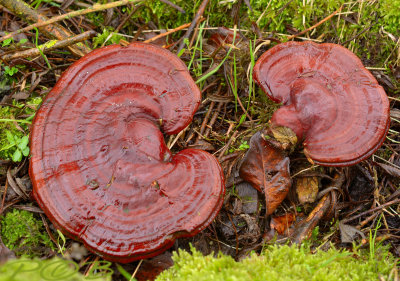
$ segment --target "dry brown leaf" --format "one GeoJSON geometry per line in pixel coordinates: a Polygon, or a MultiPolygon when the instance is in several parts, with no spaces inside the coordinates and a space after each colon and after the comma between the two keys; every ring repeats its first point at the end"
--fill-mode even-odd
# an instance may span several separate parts
{"type": "Polygon", "coordinates": [[[366,238],[364,234],[354,226],[343,224],[345,223],[340,222],[339,224],[339,228],[341,236],[341,242],[344,243],[352,243],[354,240],[356,234],[359,234],[363,240],[364,239],[366,238]]]}
{"type": "Polygon", "coordinates": [[[275,229],[280,235],[284,234],[285,231],[290,228],[291,224],[292,225],[296,218],[295,214],[289,213],[286,214],[281,216],[276,216],[272,217],[270,224],[270,228],[273,229],[275,229]]]}
{"type": "Polygon", "coordinates": [[[241,178],[249,182],[252,186],[260,191],[264,192],[266,200],[266,214],[268,215],[274,212],[275,210],[285,198],[291,185],[291,180],[289,170],[289,158],[285,156],[281,150],[276,148],[263,138],[261,132],[257,132],[250,140],[250,147],[244,158],[239,171],[241,178]]]}
{"type": "Polygon", "coordinates": [[[278,126],[274,127],[271,127],[271,131],[273,135],[273,136],[282,146],[285,150],[288,147],[293,147],[297,142],[297,137],[295,133],[289,128],[287,127],[278,126]]]}

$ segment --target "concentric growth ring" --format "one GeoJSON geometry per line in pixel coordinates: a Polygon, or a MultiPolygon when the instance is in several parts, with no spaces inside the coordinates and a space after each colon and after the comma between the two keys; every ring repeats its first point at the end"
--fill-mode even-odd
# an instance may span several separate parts
{"type": "Polygon", "coordinates": [[[275,101],[284,104],[274,114],[271,120],[272,126],[283,126],[291,128],[303,142],[305,154],[316,163],[329,166],[343,166],[355,164],[371,156],[380,146],[384,141],[389,128],[389,102],[385,92],[373,76],[363,65],[359,58],[344,47],[334,44],[318,44],[310,42],[287,42],[276,46],[264,53],[255,64],[253,77],[270,98],[275,101]]]}
{"type": "Polygon", "coordinates": [[[162,133],[173,134],[179,132],[190,123],[201,99],[200,91],[191,78],[184,63],[167,50],[147,44],[135,43],[125,47],[114,45],[96,50],[73,64],[62,76],[44,101],[35,118],[31,134],[30,174],[33,184],[33,193],[40,206],[55,225],[72,238],[83,241],[88,248],[107,259],[122,262],[127,262],[156,255],[171,246],[176,237],[193,235],[205,228],[215,217],[221,206],[224,192],[223,173],[215,157],[201,150],[187,149],[173,156],[165,144],[162,133]]]}

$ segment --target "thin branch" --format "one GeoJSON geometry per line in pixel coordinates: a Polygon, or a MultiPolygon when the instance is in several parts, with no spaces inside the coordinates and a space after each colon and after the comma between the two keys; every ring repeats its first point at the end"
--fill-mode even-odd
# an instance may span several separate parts
{"type": "Polygon", "coordinates": [[[36,23],[8,34],[0,38],[0,42],[1,42],[18,34],[37,28],[45,26],[70,18],[87,14],[93,12],[100,11],[129,4],[130,3],[138,3],[144,0],[121,0],[119,1],[113,2],[105,4],[95,4],[88,8],[76,11],[74,11],[58,16],[53,17],[45,21],[40,21],[36,23]]]}
{"type": "Polygon", "coordinates": [[[168,5],[182,13],[185,14],[185,10],[183,9],[179,6],[167,0],[159,0],[159,1],[164,3],[168,5]]]}
{"type": "Polygon", "coordinates": [[[198,21],[199,21],[202,16],[209,1],[210,0],[203,0],[197,12],[196,13],[194,18],[188,29],[182,38],[181,42],[178,48],[177,53],[178,53],[184,48],[185,40],[185,39],[189,38],[198,21]]]}
{"type": "MultiPolygon", "coordinates": [[[[35,10],[31,8],[28,4],[21,0],[0,0],[0,5],[2,5],[10,11],[21,18],[27,22],[40,23],[48,21],[49,19],[35,10]]],[[[52,39],[64,40],[65,39],[76,35],[71,32],[56,22],[50,26],[44,26],[40,27],[40,32],[44,34],[47,38],[52,39]]],[[[77,43],[79,44],[68,46],[69,50],[76,56],[83,56],[91,51],[89,47],[81,43],[77,43]]],[[[24,31],[17,31],[5,36],[5,38],[0,38],[2,41],[24,31]]]]}
{"type": "Polygon", "coordinates": [[[186,23],[176,28],[168,30],[169,31],[160,34],[149,39],[143,42],[146,43],[150,43],[156,40],[166,36],[170,34],[178,31],[188,27],[190,26],[190,23],[186,23]]]}
{"type": "Polygon", "coordinates": [[[62,48],[64,48],[77,43],[88,39],[96,34],[96,31],[91,30],[70,38],[63,40],[58,41],[56,40],[51,41],[37,47],[38,48],[33,48],[23,51],[4,55],[0,58],[4,61],[8,61],[14,59],[20,58],[33,57],[41,55],[41,53],[47,53],[52,50],[62,48]]]}
{"type": "Polygon", "coordinates": [[[384,208],[392,205],[398,203],[400,203],[400,198],[393,200],[379,206],[366,211],[354,216],[353,217],[342,220],[342,223],[346,223],[353,220],[363,216],[370,213],[377,211],[378,211],[384,208]]]}

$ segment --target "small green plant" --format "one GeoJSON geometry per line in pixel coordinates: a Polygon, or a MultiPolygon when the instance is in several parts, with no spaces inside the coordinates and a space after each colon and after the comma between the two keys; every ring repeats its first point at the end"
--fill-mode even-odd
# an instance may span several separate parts
{"type": "Polygon", "coordinates": [[[11,77],[12,76],[18,72],[18,69],[16,67],[12,66],[13,67],[5,66],[4,67],[4,73],[9,76],[11,77]]]}
{"type": "Polygon", "coordinates": [[[31,4],[32,7],[34,7],[34,9],[38,9],[38,7],[43,3],[41,2],[47,3],[52,6],[58,7],[62,6],[61,5],[55,2],[52,1],[54,0],[34,0],[31,4]]]}
{"type": "Polygon", "coordinates": [[[66,249],[65,247],[66,243],[66,239],[62,232],[61,231],[57,229],[58,236],[57,241],[57,245],[59,253],[63,256],[64,256],[64,253],[66,249]],[[62,244],[61,246],[60,240],[61,238],[62,244]]]}
{"type": "Polygon", "coordinates": [[[13,209],[13,211],[6,214],[1,221],[1,234],[4,244],[10,249],[14,251],[17,256],[25,255],[28,256],[33,256],[39,253],[43,256],[43,250],[54,249],[54,246],[44,228],[42,221],[34,217],[33,213],[23,210],[13,209]]]}
{"type": "Polygon", "coordinates": [[[9,160],[13,160],[14,162],[18,162],[22,160],[23,156],[29,156],[29,147],[28,126],[33,118],[36,111],[36,109],[43,99],[39,97],[27,99],[26,104],[19,103],[14,101],[12,106],[6,106],[0,107],[0,159],[9,160]],[[21,115],[19,114],[30,115],[27,119],[16,119],[15,116],[21,115]],[[15,123],[18,123],[18,129],[15,124],[15,123]]]}
{"type": "Polygon", "coordinates": [[[236,151],[244,151],[248,149],[249,149],[250,146],[249,145],[247,141],[242,141],[238,148],[231,148],[229,149],[229,153],[232,153],[236,151]]]}
{"type": "Polygon", "coordinates": [[[2,48],[3,47],[9,46],[13,41],[13,38],[9,38],[5,40],[0,44],[2,44],[2,48]]]}
{"type": "Polygon", "coordinates": [[[25,135],[26,136],[19,137],[15,135],[14,135],[9,131],[7,130],[5,131],[9,144],[4,146],[0,149],[0,151],[9,150],[13,149],[14,147],[14,152],[12,153],[12,157],[11,157],[14,162],[19,162],[21,161],[23,156],[25,156],[25,157],[29,155],[29,149],[28,145],[29,141],[29,137],[25,135]]]}
{"type": "Polygon", "coordinates": [[[102,33],[93,38],[93,48],[97,48],[99,46],[103,46],[113,44],[118,44],[121,39],[123,38],[121,35],[114,33],[110,27],[106,27],[108,28],[104,28],[102,33]]]}

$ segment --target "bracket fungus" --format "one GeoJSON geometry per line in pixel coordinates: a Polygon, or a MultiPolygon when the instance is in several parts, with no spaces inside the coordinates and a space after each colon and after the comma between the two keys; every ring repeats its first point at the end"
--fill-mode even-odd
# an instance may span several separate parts
{"type": "Polygon", "coordinates": [[[389,128],[389,102],[385,92],[373,76],[363,65],[360,59],[344,47],[332,43],[318,44],[311,42],[288,42],[277,45],[266,52],[258,59],[254,67],[253,76],[257,83],[272,100],[283,105],[272,115],[270,126],[265,133],[265,137],[253,136],[251,148],[246,155],[240,168],[240,176],[252,184],[255,188],[264,190],[267,202],[267,214],[273,212],[275,207],[284,199],[290,186],[290,178],[287,158],[277,152],[293,147],[298,142],[303,142],[304,152],[310,162],[325,166],[347,166],[355,164],[371,156],[383,143],[389,128]],[[252,150],[259,150],[262,146],[264,150],[257,159],[252,150]],[[279,198],[271,204],[271,196],[279,192],[279,198]],[[269,180],[259,181],[269,174],[275,175],[269,180]],[[267,158],[273,158],[272,164],[264,164],[267,158]],[[279,187],[274,183],[282,181],[285,185],[279,187]],[[275,167],[282,167],[278,171],[275,167]]]}
{"type": "Polygon", "coordinates": [[[276,46],[264,53],[258,60],[254,67],[254,80],[273,101],[284,104],[273,115],[271,119],[271,127],[288,127],[295,133],[299,141],[303,142],[304,152],[308,158],[317,164],[328,166],[346,166],[355,164],[371,156],[381,145],[384,141],[389,128],[389,103],[385,92],[373,76],[363,65],[360,59],[350,51],[340,45],[328,43],[318,44],[311,42],[287,42],[276,46]]]}
{"type": "Polygon", "coordinates": [[[62,76],[44,101],[36,115],[31,134],[31,145],[30,174],[33,184],[33,195],[50,220],[67,235],[82,242],[92,251],[111,261],[125,262],[155,256],[171,246],[176,238],[194,235],[205,228],[215,217],[221,207],[225,190],[222,169],[214,156],[202,150],[186,149],[173,156],[165,144],[162,132],[166,134],[175,134],[189,125],[201,99],[200,91],[190,76],[186,66],[178,57],[166,50],[156,46],[140,43],[133,43],[125,47],[111,45],[94,51],[74,63],[62,76]]]}

